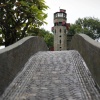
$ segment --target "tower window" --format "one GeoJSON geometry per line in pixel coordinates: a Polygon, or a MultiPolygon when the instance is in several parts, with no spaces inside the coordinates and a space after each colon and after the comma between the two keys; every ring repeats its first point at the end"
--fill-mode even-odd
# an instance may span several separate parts
{"type": "Polygon", "coordinates": [[[60,43],[61,45],[61,41],[60,39],[60,43]]]}
{"type": "Polygon", "coordinates": [[[62,35],[58,36],[61,37],[61,36],[62,35]]]}
{"type": "Polygon", "coordinates": [[[60,32],[61,34],[61,30],[60,28],[60,32]]]}
{"type": "Polygon", "coordinates": [[[63,13],[58,13],[58,17],[63,17],[63,13]]]}
{"type": "Polygon", "coordinates": [[[54,26],[56,26],[56,23],[54,23],[54,26]]]}
{"type": "Polygon", "coordinates": [[[63,14],[63,17],[66,17],[66,14],[63,14]]]}
{"type": "Polygon", "coordinates": [[[60,50],[61,52],[61,48],[60,46],[60,50]]]}
{"type": "Polygon", "coordinates": [[[58,26],[59,24],[60,23],[56,22],[55,21],[54,26],[58,26]]]}
{"type": "Polygon", "coordinates": [[[58,25],[61,26],[62,26],[62,22],[59,22],[58,25]]]}

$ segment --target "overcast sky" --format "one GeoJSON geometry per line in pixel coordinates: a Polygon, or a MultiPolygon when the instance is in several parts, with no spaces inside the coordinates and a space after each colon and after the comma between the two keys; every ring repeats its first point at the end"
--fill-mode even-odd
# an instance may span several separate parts
{"type": "Polygon", "coordinates": [[[78,18],[91,17],[99,18],[100,20],[100,0],[45,0],[47,6],[48,4],[49,8],[46,12],[48,15],[47,19],[45,20],[49,23],[48,24],[43,26],[43,28],[44,28],[49,31],[51,31],[51,27],[53,26],[53,14],[58,11],[59,11],[59,6],[61,10],[62,9],[65,9],[67,14],[67,22],[70,23],[74,23],[78,18]]]}
{"type": "Polygon", "coordinates": [[[61,10],[62,9],[65,9],[67,13],[67,22],[70,23],[74,23],[78,18],[91,17],[99,18],[100,20],[100,0],[45,0],[47,6],[48,4],[49,8],[50,9],[46,10],[46,12],[48,15],[47,19],[45,20],[49,23],[46,25],[42,26],[43,28],[51,32],[51,28],[53,25],[53,14],[58,11],[59,11],[59,6],[61,10]]]}

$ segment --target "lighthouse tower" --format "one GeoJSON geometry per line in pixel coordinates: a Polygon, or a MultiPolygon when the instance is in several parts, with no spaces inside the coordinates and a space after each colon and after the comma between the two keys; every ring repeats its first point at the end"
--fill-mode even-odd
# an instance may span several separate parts
{"type": "Polygon", "coordinates": [[[66,23],[67,20],[66,15],[67,17],[66,10],[62,9],[59,10],[61,11],[54,13],[54,27],[52,27],[52,30],[54,34],[54,50],[56,51],[67,50],[67,39],[68,27],[68,23],[66,23]]]}

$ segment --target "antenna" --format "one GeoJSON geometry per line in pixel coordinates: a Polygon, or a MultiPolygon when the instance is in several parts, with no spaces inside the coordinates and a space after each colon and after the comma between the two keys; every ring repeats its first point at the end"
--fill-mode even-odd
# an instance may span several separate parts
{"type": "Polygon", "coordinates": [[[60,8],[59,6],[59,10],[60,12],[60,8]]]}

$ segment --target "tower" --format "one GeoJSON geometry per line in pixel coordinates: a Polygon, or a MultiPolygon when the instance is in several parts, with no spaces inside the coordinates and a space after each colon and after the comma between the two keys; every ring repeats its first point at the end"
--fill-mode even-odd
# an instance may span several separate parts
{"type": "Polygon", "coordinates": [[[66,22],[67,20],[66,15],[67,17],[66,10],[62,9],[59,10],[61,11],[54,13],[54,27],[52,27],[52,30],[54,34],[54,50],[56,51],[67,50],[67,35],[68,31],[67,33],[68,29],[68,24],[66,22]]]}

